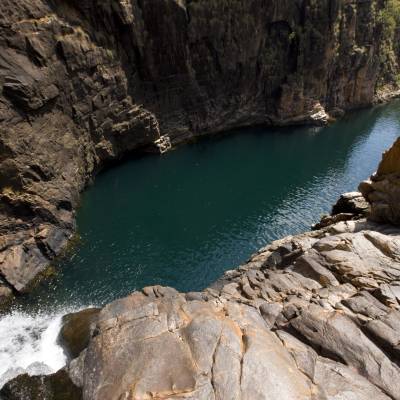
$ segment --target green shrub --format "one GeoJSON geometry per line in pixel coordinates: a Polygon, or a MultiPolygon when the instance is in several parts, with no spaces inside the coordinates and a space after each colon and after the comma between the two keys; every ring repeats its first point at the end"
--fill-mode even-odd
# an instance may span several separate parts
{"type": "Polygon", "coordinates": [[[383,28],[385,32],[385,36],[389,37],[393,37],[395,32],[396,28],[400,27],[400,0],[387,0],[387,3],[384,9],[380,13],[378,17],[379,21],[383,24],[383,28]]]}

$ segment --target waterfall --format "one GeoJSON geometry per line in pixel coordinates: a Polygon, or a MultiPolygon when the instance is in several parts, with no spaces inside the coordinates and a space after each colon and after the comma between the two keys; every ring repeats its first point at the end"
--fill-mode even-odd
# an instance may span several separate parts
{"type": "Polygon", "coordinates": [[[0,388],[8,381],[21,374],[26,373],[30,375],[52,374],[64,366],[66,362],[66,357],[62,348],[57,342],[57,338],[62,324],[62,316],[72,310],[61,310],[55,314],[39,313],[32,315],[19,311],[14,311],[7,315],[0,317],[0,388]]]}

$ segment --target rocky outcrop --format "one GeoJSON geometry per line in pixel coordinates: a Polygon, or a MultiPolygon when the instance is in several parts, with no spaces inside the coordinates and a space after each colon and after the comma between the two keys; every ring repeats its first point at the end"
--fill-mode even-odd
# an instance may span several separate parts
{"type": "Polygon", "coordinates": [[[398,62],[395,32],[387,29],[385,17],[392,1],[382,0],[287,1],[163,0],[158,1],[120,0],[2,0],[0,6],[0,257],[1,295],[24,291],[64,247],[75,228],[75,211],[80,192],[98,170],[110,161],[130,151],[151,145],[163,135],[176,143],[194,136],[250,124],[325,123],[329,115],[338,116],[346,109],[371,104],[378,92],[393,93],[397,83],[398,62]]]}
{"type": "Polygon", "coordinates": [[[348,192],[350,193],[345,193],[341,195],[339,199],[332,209],[332,215],[336,215],[345,213],[348,214],[352,214],[356,216],[366,216],[370,211],[370,207],[368,203],[360,192],[348,192]]]}
{"type": "Polygon", "coordinates": [[[368,180],[360,184],[360,189],[365,197],[371,204],[371,213],[370,218],[379,222],[385,222],[400,225],[400,139],[398,139],[388,151],[384,153],[382,161],[379,166],[378,171],[368,180]]]}
{"type": "Polygon", "coordinates": [[[400,327],[400,229],[387,225],[377,224],[363,220],[342,222],[320,230],[282,239],[262,249],[244,265],[225,274],[214,286],[201,292],[183,294],[166,287],[148,287],[125,298],[112,302],[101,310],[96,325],[92,326],[90,344],[66,367],[73,384],[82,389],[84,400],[141,399],[322,399],[400,399],[400,353],[398,348],[400,327]]]}
{"type": "Polygon", "coordinates": [[[315,230],[320,229],[341,221],[357,220],[366,217],[370,212],[370,206],[364,197],[361,192],[349,192],[341,195],[338,201],[332,208],[331,214],[323,216],[319,222],[311,228],[315,230]]]}

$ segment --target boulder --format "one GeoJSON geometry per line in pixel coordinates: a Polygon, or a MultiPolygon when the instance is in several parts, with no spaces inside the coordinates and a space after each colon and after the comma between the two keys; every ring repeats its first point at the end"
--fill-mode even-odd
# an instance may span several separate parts
{"type": "Polygon", "coordinates": [[[100,309],[96,308],[90,308],[78,312],[65,315],[62,320],[62,327],[58,337],[58,341],[70,359],[76,358],[88,345],[91,335],[93,327],[97,320],[100,309]]]}
{"type": "Polygon", "coordinates": [[[349,192],[341,195],[339,199],[332,209],[332,215],[335,215],[344,213],[356,215],[361,216],[366,216],[369,210],[369,205],[363,196],[361,192],[349,192]]]}
{"type": "Polygon", "coordinates": [[[6,309],[9,304],[13,300],[14,296],[12,289],[6,284],[1,281],[1,278],[0,281],[0,313],[3,308],[6,309]]]}
{"type": "Polygon", "coordinates": [[[7,383],[3,387],[0,391],[0,398],[7,400],[82,400],[82,391],[74,385],[65,370],[63,369],[54,374],[45,376],[30,376],[27,374],[20,375],[7,383]]]}

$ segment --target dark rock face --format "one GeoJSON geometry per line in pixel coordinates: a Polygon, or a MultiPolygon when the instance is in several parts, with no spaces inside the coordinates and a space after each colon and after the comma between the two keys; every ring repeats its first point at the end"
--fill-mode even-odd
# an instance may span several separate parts
{"type": "Polygon", "coordinates": [[[366,216],[370,208],[368,203],[360,192],[348,192],[350,193],[345,193],[341,195],[339,199],[332,209],[332,215],[336,215],[344,213],[353,214],[357,216],[366,216]]]}
{"type": "Polygon", "coordinates": [[[323,216],[320,222],[314,225],[312,229],[320,229],[339,222],[344,221],[355,220],[363,218],[367,216],[370,212],[370,207],[369,203],[365,199],[361,192],[349,192],[341,195],[339,199],[336,204],[332,207],[332,211],[330,215],[323,216]]]}
{"type": "Polygon", "coordinates": [[[386,0],[262,1],[162,0],[158,1],[120,0],[1,0],[0,8],[0,276],[18,291],[27,290],[30,283],[63,248],[74,231],[74,213],[80,192],[95,172],[107,162],[135,149],[153,144],[161,135],[168,135],[175,143],[193,136],[253,123],[279,124],[327,121],[328,114],[337,115],[344,109],[371,104],[378,93],[378,84],[393,87],[398,69],[391,37],[387,37],[380,14],[387,4],[386,0]],[[389,51],[391,62],[383,62],[389,51]]]}
{"type": "Polygon", "coordinates": [[[82,391],[74,385],[65,370],[61,370],[54,374],[47,376],[34,376],[32,377],[26,374],[18,376],[6,384],[0,391],[1,398],[5,400],[78,400],[82,399],[82,391]]]}
{"type": "Polygon", "coordinates": [[[76,358],[87,346],[92,333],[91,328],[96,322],[100,310],[96,308],[89,308],[76,313],[68,314],[63,317],[62,326],[58,339],[59,343],[63,346],[64,350],[71,359],[76,358]]]}

